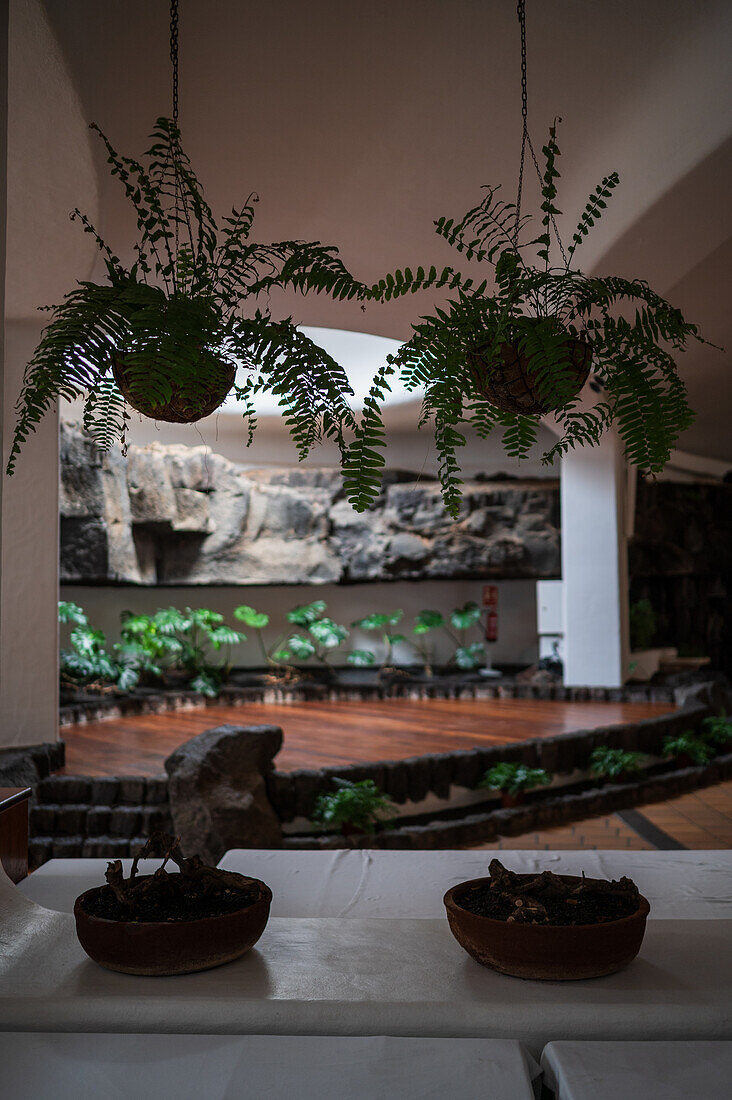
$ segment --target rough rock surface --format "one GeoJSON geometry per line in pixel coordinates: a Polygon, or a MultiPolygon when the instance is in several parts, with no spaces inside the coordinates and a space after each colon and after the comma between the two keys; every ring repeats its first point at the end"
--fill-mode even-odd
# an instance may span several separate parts
{"type": "Polygon", "coordinates": [[[182,850],[188,855],[196,854],[206,861],[216,864],[226,851],[232,848],[276,848],[282,845],[281,823],[267,796],[266,778],[273,769],[272,761],[282,745],[283,735],[279,726],[244,726],[223,725],[204,732],[180,746],[164,763],[169,779],[169,800],[174,832],[180,837],[182,850]]]}
{"type": "Polygon", "coordinates": [[[339,583],[427,578],[548,578],[560,576],[559,489],[557,480],[520,481],[511,479],[467,482],[460,516],[456,522],[446,515],[437,483],[394,471],[387,475],[383,491],[371,512],[358,515],[344,498],[339,470],[304,467],[257,470],[235,464],[201,447],[153,444],[142,447],[131,445],[126,459],[117,448],[103,457],[79,429],[64,423],[61,433],[61,583],[128,583],[148,585],[339,583]]]}

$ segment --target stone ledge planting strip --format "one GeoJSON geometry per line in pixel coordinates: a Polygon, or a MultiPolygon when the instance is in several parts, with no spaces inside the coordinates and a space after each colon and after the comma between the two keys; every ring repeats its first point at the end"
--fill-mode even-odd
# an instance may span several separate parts
{"type": "Polygon", "coordinates": [[[431,849],[492,842],[499,837],[509,837],[556,827],[649,803],[663,801],[690,791],[718,783],[732,776],[732,754],[728,754],[703,767],[695,767],[672,771],[634,783],[593,788],[577,794],[541,800],[512,809],[497,809],[488,813],[467,815],[462,819],[446,821],[438,820],[422,825],[406,825],[378,834],[350,837],[331,835],[286,836],[283,847],[294,850],[358,848],[431,849]]]}

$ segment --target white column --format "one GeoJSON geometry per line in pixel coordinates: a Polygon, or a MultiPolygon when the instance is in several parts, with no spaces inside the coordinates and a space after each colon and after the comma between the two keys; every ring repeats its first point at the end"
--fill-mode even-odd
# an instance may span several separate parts
{"type": "Polygon", "coordinates": [[[623,685],[628,667],[628,577],[625,498],[627,482],[626,466],[619,441],[613,433],[607,433],[599,447],[576,449],[563,458],[561,468],[561,518],[564,642],[564,679],[567,686],[617,687],[623,685]]]}
{"type": "Polygon", "coordinates": [[[7,479],[4,469],[15,421],[14,407],[22,381],[24,367],[37,342],[44,319],[29,321],[8,321],[5,294],[8,101],[8,2],[0,0],[0,211],[0,229],[3,349],[0,359],[0,454],[3,463],[0,472],[0,747],[28,745],[56,740],[58,733],[58,637],[56,608],[58,585],[58,424],[56,414],[48,416],[23,453],[16,475],[7,479]]]}

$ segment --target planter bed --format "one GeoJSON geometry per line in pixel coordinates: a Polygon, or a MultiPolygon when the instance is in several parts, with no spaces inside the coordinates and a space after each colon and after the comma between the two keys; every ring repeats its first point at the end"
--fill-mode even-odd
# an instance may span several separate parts
{"type": "Polygon", "coordinates": [[[586,787],[576,793],[553,798],[543,794],[515,809],[498,808],[487,812],[469,814],[462,817],[435,815],[427,822],[423,818],[407,819],[398,827],[375,834],[343,838],[340,834],[304,835],[291,834],[284,838],[284,847],[291,849],[346,848],[412,848],[417,849],[446,848],[492,841],[498,837],[513,836],[559,826],[648,803],[663,801],[690,791],[715,784],[732,777],[732,752],[717,758],[705,767],[666,770],[633,783],[586,787]]]}

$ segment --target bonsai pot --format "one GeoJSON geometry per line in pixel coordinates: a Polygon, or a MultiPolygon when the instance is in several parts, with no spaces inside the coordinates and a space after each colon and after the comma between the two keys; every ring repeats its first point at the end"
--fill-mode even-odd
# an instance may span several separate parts
{"type": "Polygon", "coordinates": [[[519,342],[501,344],[497,354],[491,353],[491,343],[479,344],[466,356],[467,363],[478,391],[489,403],[508,413],[527,415],[542,415],[561,407],[579,393],[589,376],[593,350],[587,341],[567,337],[566,373],[571,382],[571,390],[562,394],[553,401],[542,398],[537,389],[535,376],[530,361],[521,353],[519,342]]]}
{"type": "Polygon", "coordinates": [[[245,880],[258,886],[258,895],[254,901],[235,911],[199,919],[156,922],[113,920],[91,915],[87,910],[89,899],[110,887],[99,887],[86,891],[75,900],[74,911],[78,938],[86,954],[100,965],[111,970],[135,975],[154,976],[183,974],[215,967],[233,960],[248,952],[260,938],[268,920],[272,894],[268,886],[259,880],[245,880]]]}
{"type": "Polygon", "coordinates": [[[118,356],[113,362],[113,374],[118,387],[130,406],[148,418],[173,423],[192,423],[211,415],[225,400],[234,382],[236,371],[235,365],[223,363],[210,356],[201,359],[201,373],[205,380],[205,388],[197,393],[195,403],[185,390],[173,383],[171,396],[167,402],[156,402],[154,398],[138,393],[132,394],[127,370],[122,356],[118,356]]]}
{"type": "MultiPolygon", "coordinates": [[[[628,965],[637,955],[643,939],[649,908],[648,900],[640,896],[638,910],[627,917],[603,923],[579,925],[528,924],[489,918],[472,913],[460,907],[460,900],[470,888],[488,884],[490,878],[480,878],[458,884],[445,894],[444,902],[451,931],[464,950],[478,962],[501,973],[525,979],[556,980],[575,980],[599,977],[613,973],[628,965]]],[[[559,876],[570,886],[580,885],[582,879],[576,876],[559,876]]],[[[536,876],[526,875],[519,878],[528,879],[536,876]]]]}
{"type": "Polygon", "coordinates": [[[515,793],[511,793],[507,791],[500,791],[501,801],[501,806],[508,809],[517,807],[524,804],[525,800],[525,791],[519,791],[515,793]]]}

